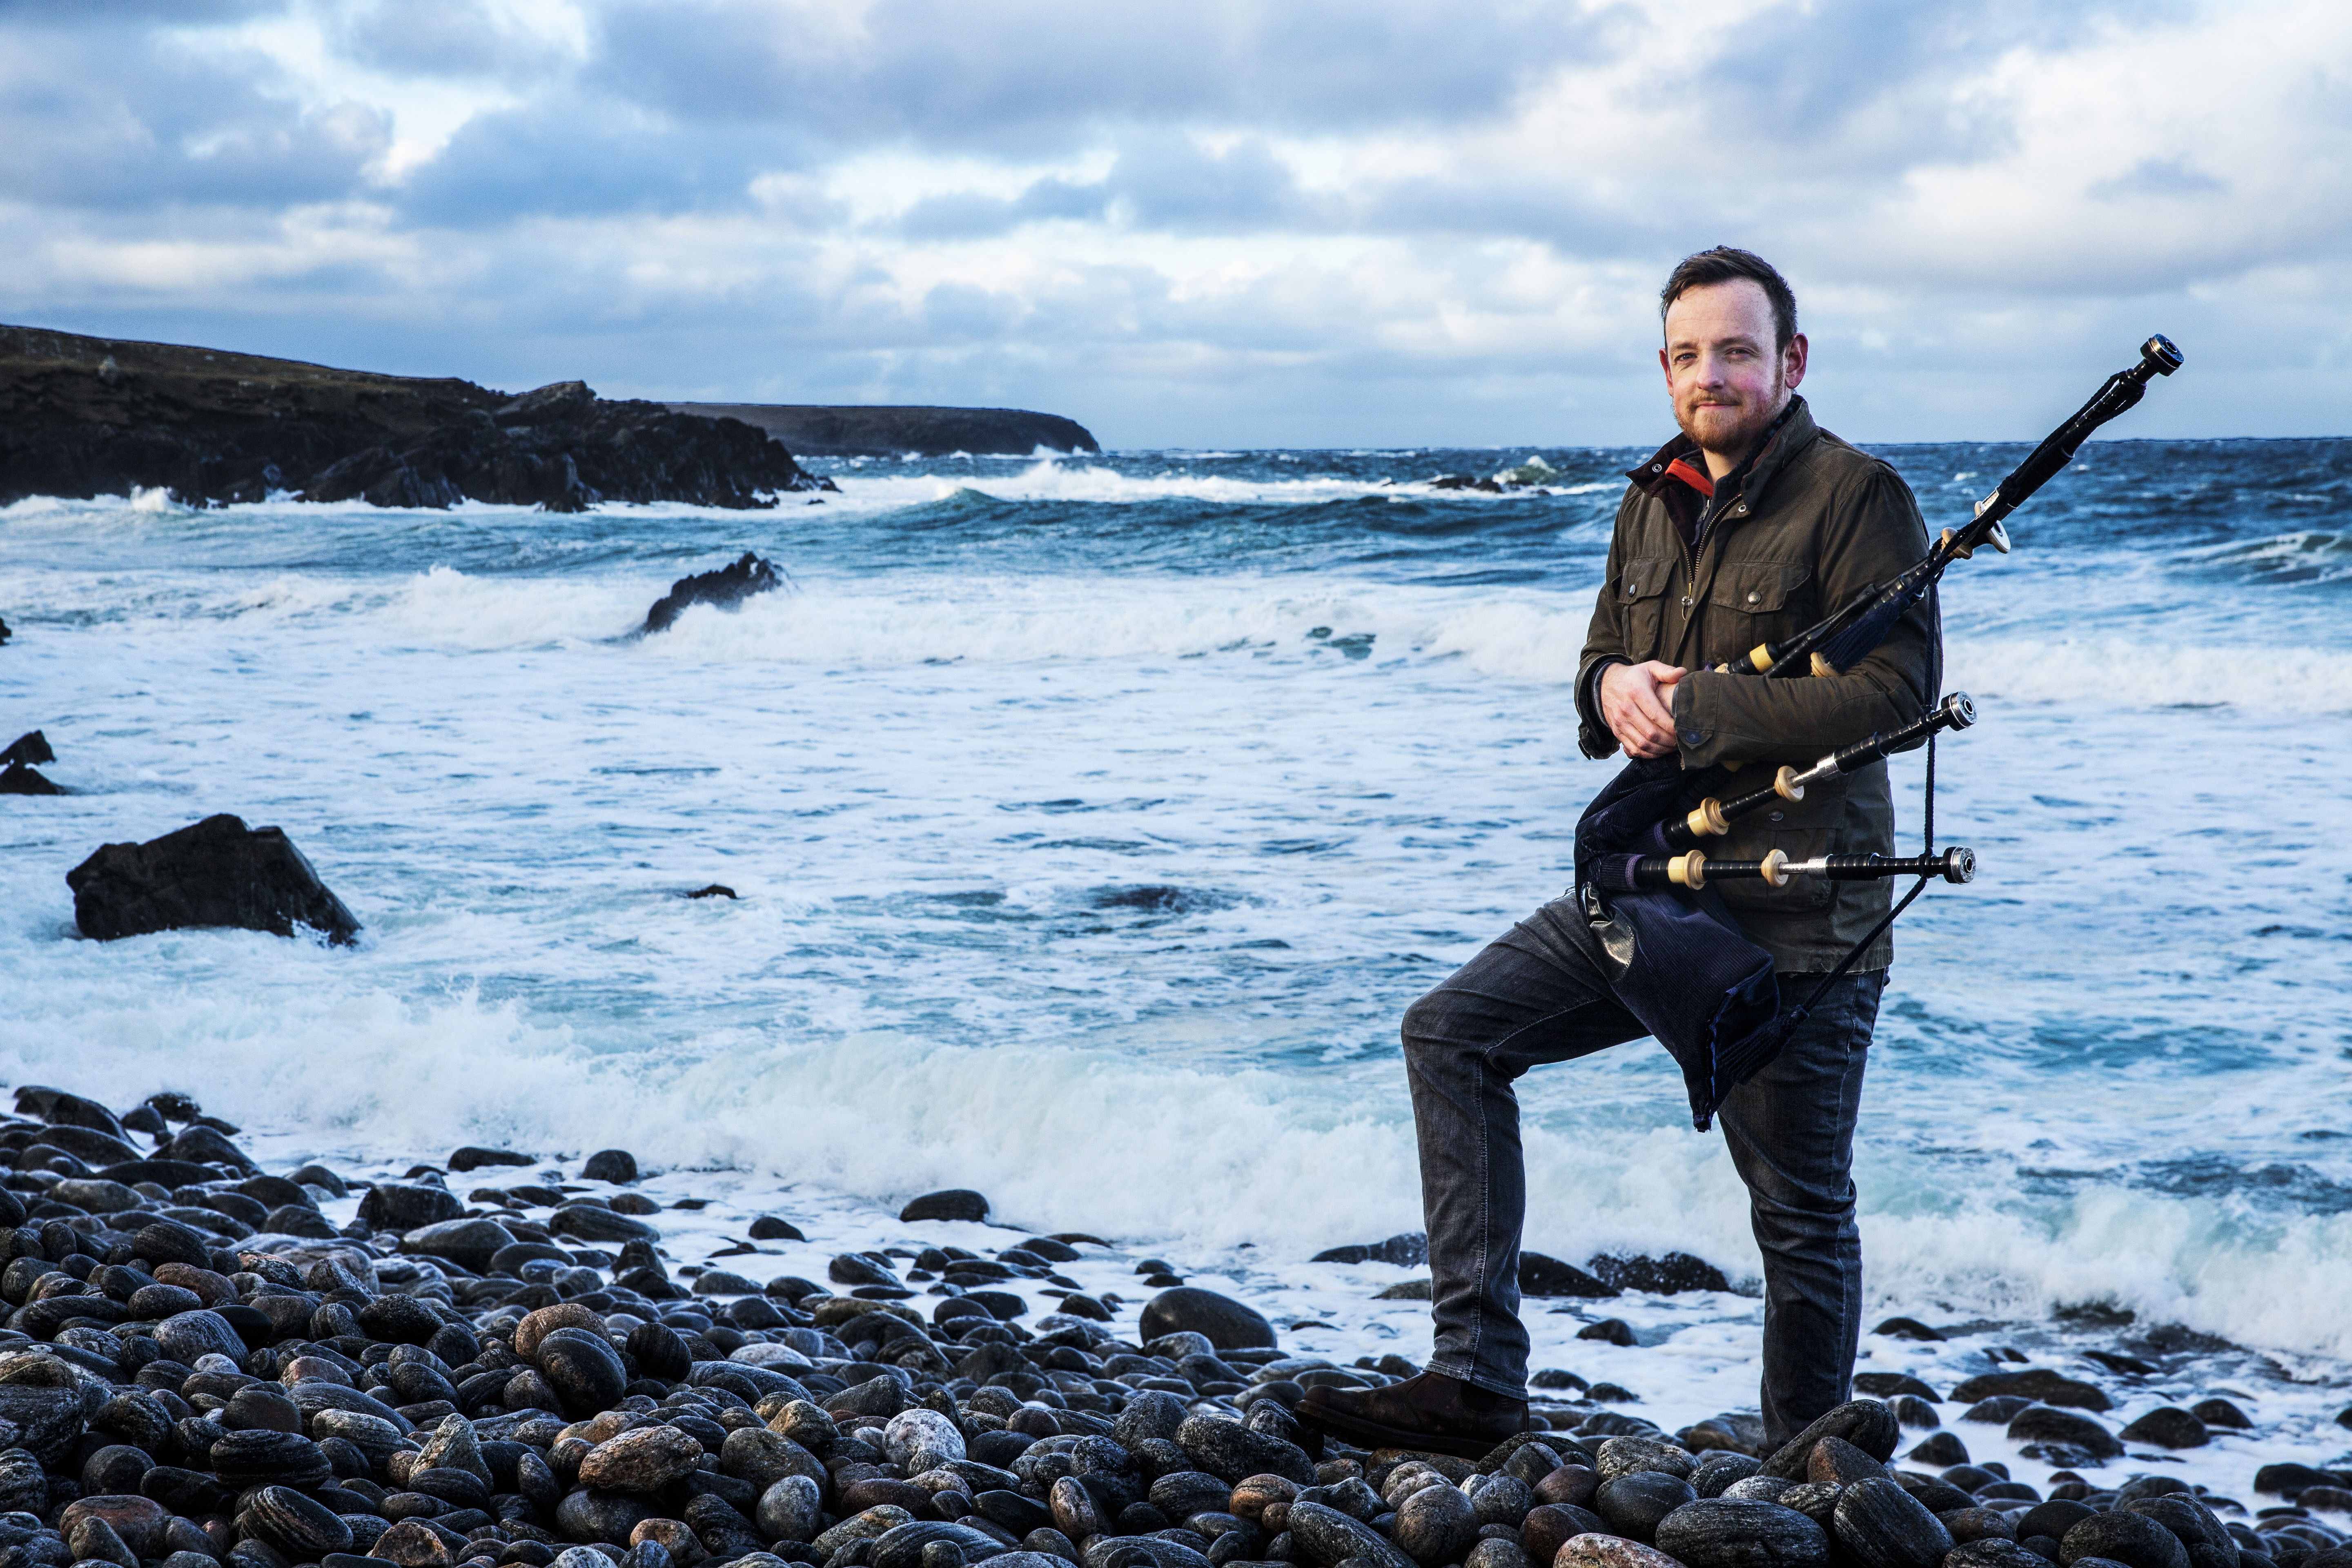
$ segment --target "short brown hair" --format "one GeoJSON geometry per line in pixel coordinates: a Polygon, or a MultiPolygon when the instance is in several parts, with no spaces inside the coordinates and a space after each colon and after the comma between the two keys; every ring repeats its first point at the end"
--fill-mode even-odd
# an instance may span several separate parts
{"type": "Polygon", "coordinates": [[[1776,350],[1784,349],[1797,333],[1796,299],[1787,281],[1770,264],[1750,251],[1727,246],[1720,246],[1685,257],[1674,269],[1660,293],[1661,323],[1673,302],[1690,289],[1745,279],[1759,285],[1772,307],[1777,338],[1776,350]]]}

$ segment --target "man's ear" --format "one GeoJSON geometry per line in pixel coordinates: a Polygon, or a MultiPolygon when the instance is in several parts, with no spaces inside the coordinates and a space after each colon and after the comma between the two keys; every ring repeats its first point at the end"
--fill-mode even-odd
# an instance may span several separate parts
{"type": "Polygon", "coordinates": [[[1666,349],[1663,345],[1658,352],[1658,362],[1671,394],[1673,384],[1673,374],[1666,349]]]}
{"type": "Polygon", "coordinates": [[[1794,334],[1783,352],[1784,384],[1792,390],[1798,387],[1803,378],[1808,363],[1809,342],[1803,333],[1794,334]]]}

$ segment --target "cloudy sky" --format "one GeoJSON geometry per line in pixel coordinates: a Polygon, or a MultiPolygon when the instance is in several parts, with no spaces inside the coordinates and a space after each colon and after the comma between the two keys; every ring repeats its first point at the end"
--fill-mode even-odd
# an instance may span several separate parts
{"type": "Polygon", "coordinates": [[[2036,437],[2158,329],[2183,344],[2190,367],[2131,416],[2135,435],[2352,435],[2352,6],[2338,1],[1696,0],[0,0],[0,320],[476,380],[511,390],[580,375],[608,395],[791,402],[929,402],[1037,406],[1082,419],[1109,446],[1620,443],[1669,433],[1655,364],[1655,288],[1677,256],[1726,241],[1765,252],[1792,279],[1815,350],[1810,394],[1825,424],[1859,440],[2036,437]]]}

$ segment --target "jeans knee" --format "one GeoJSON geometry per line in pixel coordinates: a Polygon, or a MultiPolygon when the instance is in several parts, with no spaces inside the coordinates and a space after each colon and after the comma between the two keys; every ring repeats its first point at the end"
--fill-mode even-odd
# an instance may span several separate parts
{"type": "Polygon", "coordinates": [[[1444,1043],[1446,1010],[1439,993],[1433,992],[1418,998],[1405,1009],[1401,1025],[1401,1036],[1403,1051],[1409,1061],[1423,1060],[1444,1043]]]}

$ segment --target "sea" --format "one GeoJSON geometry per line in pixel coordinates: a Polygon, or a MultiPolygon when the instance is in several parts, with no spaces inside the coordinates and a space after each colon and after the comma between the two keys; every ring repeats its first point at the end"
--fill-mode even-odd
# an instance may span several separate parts
{"type": "MultiPolygon", "coordinates": [[[[1578,812],[1620,765],[1580,756],[1570,689],[1633,449],[1156,451],[812,462],[839,488],[756,512],[617,504],[571,516],[476,504],[426,512],[296,501],[192,510],[157,493],[0,510],[0,738],[42,729],[65,796],[0,799],[0,1074],[125,1103],[173,1088],[241,1126],[277,1169],[310,1157],[380,1178],[470,1142],[526,1150],[562,1171],[605,1146],[632,1150],[665,1204],[666,1248],[690,1265],[774,1212],[809,1235],[725,1260],[737,1272],[821,1278],[832,1253],[1061,1232],[1098,1237],[1073,1275],[1139,1308],[1150,1264],[1252,1302],[1312,1355],[1427,1354],[1426,1303],[1380,1296],[1425,1270],[1312,1258],[1421,1227],[1398,1021],[1407,1004],[1568,883],[1578,812]],[[65,874],[103,842],[146,839],[221,811],[283,828],[366,928],[355,949],[219,930],[97,942],[79,936],[65,874]],[[671,581],[752,550],[786,569],[784,588],[635,635],[671,581]],[[901,1224],[905,1199],[943,1186],[985,1193],[989,1225],[901,1224]],[[1509,473],[1519,489],[1446,489],[1434,477],[1509,473]]],[[[2116,1426],[2152,1406],[2229,1397],[2255,1425],[2178,1454],[2134,1443],[2131,1458],[2242,1499],[2259,1463],[2342,1457],[2352,1387],[2352,874],[2341,845],[2352,749],[2352,440],[2096,442],[2011,521],[2013,553],[1979,552],[1944,579],[1948,690],[1970,693],[1980,721],[1937,747],[1936,834],[1978,853],[1974,884],[1935,887],[1902,919],[1855,1150],[1870,1314],[1938,1327],[1942,1341],[1865,1334],[1863,1364],[1947,1385],[1986,1370],[2051,1365],[2107,1388],[2116,1426]]],[[[1524,1079],[1532,1249],[1565,1259],[1686,1251],[1723,1270],[1731,1290],[1529,1304],[1538,1364],[1620,1386],[1623,1410],[1673,1426],[1756,1402],[1759,1257],[1721,1136],[1694,1132],[1673,1064],[1648,1041],[1524,1079]],[[1609,1315],[1633,1325],[1636,1346],[1577,1337],[1609,1315]]],[[[1961,521],[2025,447],[1946,443],[1884,447],[1937,529],[1961,521]]],[[[1948,1403],[1942,1418],[1974,1455],[2048,1475],[1948,1403]]],[[[1920,834],[1924,755],[1894,763],[1900,836],[1920,834]]]]}

